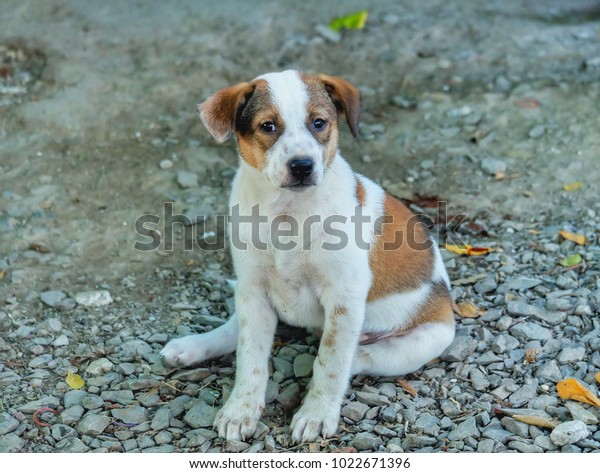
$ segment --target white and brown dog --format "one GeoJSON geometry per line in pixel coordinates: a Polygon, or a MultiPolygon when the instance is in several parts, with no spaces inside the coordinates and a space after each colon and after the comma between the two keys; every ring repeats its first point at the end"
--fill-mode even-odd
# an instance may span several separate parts
{"type": "Polygon", "coordinates": [[[214,421],[219,435],[231,440],[247,439],[253,435],[264,405],[270,352],[279,319],[291,325],[321,329],[322,337],[314,365],[312,386],[291,423],[293,441],[305,442],[337,433],[341,404],[350,376],[360,373],[385,376],[409,374],[441,354],[454,338],[454,317],[447,273],[436,245],[426,229],[404,205],[366,177],[355,173],[338,152],[337,115],[344,113],[353,135],[358,135],[359,90],[341,78],[288,71],[266,74],[215,93],[198,107],[203,123],[217,141],[223,142],[236,132],[241,160],[233,184],[230,207],[243,216],[255,215],[257,208],[263,221],[230,228],[237,240],[232,243],[233,262],[238,281],[235,293],[236,312],[225,324],[209,333],[188,336],[169,342],[161,352],[166,364],[188,366],[238,350],[235,388],[214,421]]]}

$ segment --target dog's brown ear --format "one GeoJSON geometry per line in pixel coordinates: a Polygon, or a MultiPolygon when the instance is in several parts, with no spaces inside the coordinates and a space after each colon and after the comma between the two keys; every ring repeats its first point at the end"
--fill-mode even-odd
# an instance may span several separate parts
{"type": "Polygon", "coordinates": [[[236,115],[241,107],[245,104],[254,89],[255,85],[248,82],[244,82],[221,90],[212,95],[205,101],[197,106],[197,110],[204,125],[215,139],[220,143],[224,142],[232,135],[235,130],[236,115]]]}
{"type": "Polygon", "coordinates": [[[339,112],[344,112],[351,132],[354,137],[358,137],[358,129],[360,110],[360,91],[354,86],[347,81],[338,77],[319,74],[317,77],[324,85],[339,112]]]}

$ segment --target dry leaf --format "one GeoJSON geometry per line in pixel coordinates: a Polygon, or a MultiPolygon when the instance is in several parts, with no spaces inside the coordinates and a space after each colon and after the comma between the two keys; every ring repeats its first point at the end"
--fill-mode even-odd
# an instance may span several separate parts
{"type": "Polygon", "coordinates": [[[473,256],[477,256],[484,255],[494,250],[488,247],[474,247],[468,244],[462,246],[446,244],[446,250],[450,251],[460,255],[473,256]]]}
{"type": "Polygon", "coordinates": [[[568,378],[570,379],[563,380],[557,383],[557,390],[560,397],[564,399],[570,399],[590,404],[600,408],[600,400],[589,389],[584,386],[577,380],[573,378],[568,378]]]}
{"type": "Polygon", "coordinates": [[[577,181],[572,183],[566,184],[563,185],[563,189],[566,191],[573,191],[579,189],[583,184],[580,182],[577,181]]]}
{"type": "Polygon", "coordinates": [[[525,350],[525,359],[527,363],[535,363],[539,350],[531,348],[525,350]]]}
{"type": "Polygon", "coordinates": [[[516,414],[512,416],[514,419],[527,424],[536,426],[540,427],[544,427],[552,429],[558,425],[558,422],[543,417],[531,415],[522,415],[516,414]]]}
{"type": "Polygon", "coordinates": [[[586,241],[586,239],[584,235],[577,234],[566,231],[561,230],[559,233],[562,238],[566,240],[568,240],[580,245],[585,245],[586,241]]]}
{"type": "Polygon", "coordinates": [[[5,272],[4,271],[0,271],[0,280],[2,280],[4,278],[5,274],[5,272]]]}
{"type": "Polygon", "coordinates": [[[596,372],[595,378],[598,383],[600,383],[600,372],[598,372],[597,374],[596,372]]]}
{"type": "Polygon", "coordinates": [[[524,98],[516,100],[515,105],[520,108],[525,109],[532,110],[541,107],[541,102],[534,98],[530,97],[524,97],[524,98]]]}
{"type": "Polygon", "coordinates": [[[396,379],[396,384],[401,387],[412,396],[414,397],[418,396],[416,391],[406,380],[402,379],[396,379]]]}
{"type": "Polygon", "coordinates": [[[473,302],[467,301],[468,302],[463,302],[455,304],[455,310],[461,317],[466,318],[476,318],[480,316],[485,314],[485,311],[477,307],[473,302]]]}
{"type": "Polygon", "coordinates": [[[476,275],[465,278],[458,279],[452,281],[452,286],[457,286],[473,284],[485,278],[489,275],[484,273],[485,274],[476,274],[476,275]]]}
{"type": "Polygon", "coordinates": [[[84,387],[85,383],[81,377],[80,375],[72,373],[73,372],[69,371],[65,379],[65,381],[69,387],[73,389],[78,390],[84,387]]]}

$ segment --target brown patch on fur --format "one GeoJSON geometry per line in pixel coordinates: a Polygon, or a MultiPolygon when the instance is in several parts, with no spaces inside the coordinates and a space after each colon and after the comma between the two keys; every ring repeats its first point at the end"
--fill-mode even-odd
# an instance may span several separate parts
{"type": "Polygon", "coordinates": [[[413,318],[405,329],[411,329],[426,323],[437,323],[454,324],[454,314],[451,296],[449,290],[445,284],[441,282],[437,282],[432,285],[430,294],[424,303],[413,318]]]}
{"type": "Polygon", "coordinates": [[[392,294],[417,289],[430,280],[432,275],[434,262],[433,243],[430,239],[426,228],[410,210],[397,199],[386,193],[384,205],[384,214],[386,218],[382,226],[382,232],[377,238],[370,252],[370,267],[374,278],[368,296],[368,301],[376,300],[392,294]]]}
{"type": "Polygon", "coordinates": [[[325,338],[323,341],[324,346],[330,348],[334,345],[335,341],[335,332],[333,333],[329,333],[325,338]]]}
{"type": "Polygon", "coordinates": [[[241,319],[239,322],[241,327],[244,327],[248,326],[248,321],[244,319],[241,319]]]}
{"type": "Polygon", "coordinates": [[[356,188],[355,192],[357,200],[360,205],[364,205],[366,201],[366,192],[364,187],[362,183],[358,177],[356,177],[356,188]]]}
{"type": "Polygon", "coordinates": [[[342,306],[337,306],[334,308],[333,315],[336,316],[342,316],[347,314],[348,313],[348,309],[346,307],[342,306]]]}
{"type": "Polygon", "coordinates": [[[358,137],[358,127],[360,111],[360,91],[346,80],[337,77],[320,74],[317,77],[323,84],[338,112],[343,112],[346,116],[347,122],[354,137],[358,137]]]}
{"type": "Polygon", "coordinates": [[[262,374],[261,373],[261,370],[259,368],[255,368],[253,371],[253,374],[258,375],[262,374]]]}

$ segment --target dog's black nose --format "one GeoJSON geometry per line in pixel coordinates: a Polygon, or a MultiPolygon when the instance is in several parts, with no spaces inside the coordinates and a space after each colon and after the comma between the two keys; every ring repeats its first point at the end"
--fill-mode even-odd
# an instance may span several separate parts
{"type": "Polygon", "coordinates": [[[288,167],[292,176],[298,179],[304,179],[308,177],[312,173],[314,166],[314,160],[307,158],[296,158],[298,159],[293,159],[288,162],[288,167]]]}

